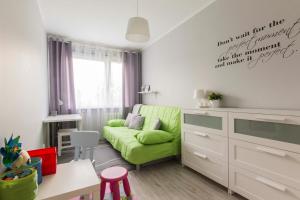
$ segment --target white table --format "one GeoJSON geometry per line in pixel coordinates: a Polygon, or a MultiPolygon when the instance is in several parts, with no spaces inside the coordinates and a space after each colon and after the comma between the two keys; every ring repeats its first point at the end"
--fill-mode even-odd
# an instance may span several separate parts
{"type": "MultiPolygon", "coordinates": [[[[43,124],[47,126],[46,131],[46,139],[45,143],[49,148],[50,144],[50,123],[67,122],[75,121],[77,126],[78,130],[81,130],[82,129],[82,125],[81,120],[82,122],[82,116],[79,114],[69,114],[65,115],[49,116],[43,120],[43,124]]],[[[54,135],[52,138],[52,144],[54,144],[54,135]]]]}
{"type": "Polygon", "coordinates": [[[44,176],[43,178],[43,182],[39,185],[38,189],[37,200],[67,200],[79,196],[89,194],[93,194],[93,200],[100,200],[100,181],[96,173],[90,160],[88,159],[86,160],[73,161],[69,163],[61,164],[57,165],[57,170],[56,174],[52,175],[44,176]]]}

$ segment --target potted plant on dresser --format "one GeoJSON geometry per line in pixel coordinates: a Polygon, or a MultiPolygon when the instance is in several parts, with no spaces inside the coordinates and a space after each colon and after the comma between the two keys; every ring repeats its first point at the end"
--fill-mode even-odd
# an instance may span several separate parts
{"type": "Polygon", "coordinates": [[[222,98],[223,98],[223,95],[219,93],[218,93],[213,92],[208,95],[209,102],[211,107],[216,108],[220,107],[222,98]]]}

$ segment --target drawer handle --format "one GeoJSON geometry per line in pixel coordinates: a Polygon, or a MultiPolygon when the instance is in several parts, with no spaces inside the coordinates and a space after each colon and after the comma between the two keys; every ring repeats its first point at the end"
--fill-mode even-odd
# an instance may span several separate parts
{"type": "Polygon", "coordinates": [[[286,155],[286,153],[285,152],[272,149],[268,148],[260,147],[256,147],[256,150],[260,151],[274,155],[282,157],[285,157],[286,155]]]}
{"type": "Polygon", "coordinates": [[[207,159],[208,157],[206,155],[195,152],[193,154],[197,156],[198,157],[202,158],[203,159],[207,159]]]}
{"type": "Polygon", "coordinates": [[[200,112],[194,112],[194,114],[204,115],[208,115],[208,112],[204,111],[203,112],[199,111],[200,112]]]}
{"type": "Polygon", "coordinates": [[[259,120],[270,121],[275,121],[282,122],[286,121],[286,118],[285,117],[275,116],[256,116],[255,118],[259,120]]]}
{"type": "Polygon", "coordinates": [[[256,177],[255,179],[260,182],[264,184],[280,191],[285,192],[286,192],[287,188],[285,186],[270,180],[262,177],[256,177]]]}
{"type": "Polygon", "coordinates": [[[207,134],[195,131],[195,132],[192,133],[198,136],[204,137],[208,137],[208,135],[207,134]]]}

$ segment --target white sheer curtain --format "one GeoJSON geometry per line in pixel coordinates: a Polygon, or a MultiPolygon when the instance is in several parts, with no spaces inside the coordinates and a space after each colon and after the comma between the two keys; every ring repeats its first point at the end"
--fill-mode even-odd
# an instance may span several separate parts
{"type": "Polygon", "coordinates": [[[101,133],[104,126],[109,119],[117,118],[121,118],[123,113],[122,96],[122,76],[123,72],[122,59],[122,53],[120,50],[108,49],[95,45],[73,42],[73,56],[74,80],[76,107],[83,118],[83,129],[88,130],[96,130],[101,133]]]}

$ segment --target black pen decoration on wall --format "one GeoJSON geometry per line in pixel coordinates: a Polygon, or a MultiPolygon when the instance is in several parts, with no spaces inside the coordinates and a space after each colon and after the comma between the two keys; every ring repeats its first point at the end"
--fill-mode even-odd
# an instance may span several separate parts
{"type": "Polygon", "coordinates": [[[264,64],[277,57],[284,59],[287,59],[300,54],[299,48],[300,28],[300,17],[299,19],[289,22],[285,19],[273,20],[264,25],[256,27],[237,35],[232,36],[224,40],[217,42],[217,47],[225,50],[219,55],[217,59],[217,64],[213,67],[217,69],[225,67],[229,67],[233,65],[238,64],[245,63],[248,68],[252,69],[261,64],[264,64]]]}

